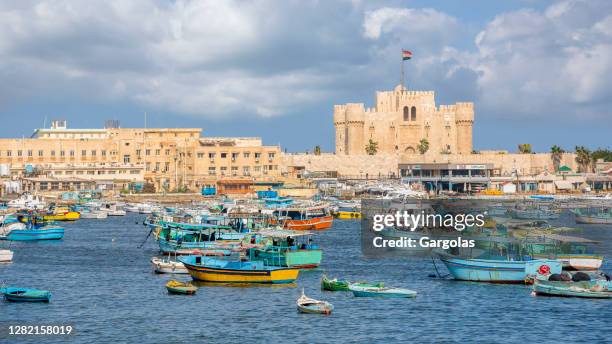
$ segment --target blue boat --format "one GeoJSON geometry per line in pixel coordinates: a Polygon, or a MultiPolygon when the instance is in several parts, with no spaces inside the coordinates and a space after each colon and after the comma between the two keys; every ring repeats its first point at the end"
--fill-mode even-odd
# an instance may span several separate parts
{"type": "Polygon", "coordinates": [[[49,302],[51,297],[51,293],[49,291],[43,290],[25,288],[9,287],[7,288],[0,288],[0,293],[4,294],[4,298],[8,301],[19,302],[49,302]]]}
{"type": "Polygon", "coordinates": [[[476,258],[466,258],[449,254],[441,253],[437,253],[440,259],[446,266],[451,275],[457,280],[498,283],[526,283],[530,277],[535,275],[542,265],[546,265],[551,273],[560,273],[562,269],[562,262],[558,260],[540,259],[532,259],[527,256],[519,260],[508,259],[508,256],[488,257],[486,259],[476,258]]]}
{"type": "Polygon", "coordinates": [[[59,240],[63,238],[64,234],[64,228],[56,226],[45,226],[40,228],[26,229],[13,229],[9,231],[4,235],[0,235],[0,240],[21,241],[53,240],[59,240]]]}

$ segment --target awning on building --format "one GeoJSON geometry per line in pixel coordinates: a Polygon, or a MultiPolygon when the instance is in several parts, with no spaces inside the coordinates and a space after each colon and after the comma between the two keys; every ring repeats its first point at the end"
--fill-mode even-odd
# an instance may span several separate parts
{"type": "Polygon", "coordinates": [[[554,181],[555,186],[557,189],[564,190],[569,190],[573,189],[573,186],[571,182],[561,180],[563,181],[554,181]]]}

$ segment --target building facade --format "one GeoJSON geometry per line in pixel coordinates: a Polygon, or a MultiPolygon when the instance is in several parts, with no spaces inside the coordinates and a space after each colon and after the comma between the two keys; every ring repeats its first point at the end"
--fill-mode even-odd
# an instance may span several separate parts
{"type": "Polygon", "coordinates": [[[69,129],[64,121],[54,121],[49,129],[37,129],[30,139],[0,139],[0,164],[3,170],[9,169],[14,177],[30,175],[34,172],[48,176],[64,179],[71,176],[81,179],[93,179],[98,178],[147,183],[153,185],[157,191],[184,189],[196,191],[203,186],[224,178],[262,180],[275,177],[279,174],[280,146],[264,146],[259,138],[207,138],[201,137],[202,130],[198,128],[120,128],[112,126],[101,129],[69,129]]]}
{"type": "Polygon", "coordinates": [[[420,140],[425,139],[429,145],[429,151],[447,154],[470,154],[472,150],[472,130],[474,118],[474,110],[473,103],[462,102],[451,105],[436,105],[434,91],[413,91],[399,85],[392,91],[376,92],[376,102],[374,108],[366,108],[363,103],[350,103],[342,105],[335,105],[333,114],[336,137],[336,155],[366,155],[365,147],[371,140],[377,143],[378,149],[377,154],[417,154],[420,140]]]}

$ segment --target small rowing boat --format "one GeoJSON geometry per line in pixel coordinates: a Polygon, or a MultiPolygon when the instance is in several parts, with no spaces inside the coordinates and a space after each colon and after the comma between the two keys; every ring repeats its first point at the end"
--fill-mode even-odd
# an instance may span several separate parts
{"type": "Polygon", "coordinates": [[[187,283],[174,280],[171,280],[166,284],[166,288],[170,294],[177,294],[190,295],[195,294],[198,289],[197,287],[190,283],[187,283]]]}
{"type": "Polygon", "coordinates": [[[154,256],[151,261],[153,268],[156,273],[165,274],[189,274],[183,263],[176,261],[171,261],[168,257],[168,259],[159,258],[154,256]]]}
{"type": "Polygon", "coordinates": [[[416,297],[417,292],[412,290],[401,288],[374,287],[362,286],[352,284],[349,286],[349,290],[352,291],[355,297],[374,297],[397,298],[407,298],[416,297]]]}
{"type": "Polygon", "coordinates": [[[0,251],[0,263],[7,263],[12,261],[13,257],[13,251],[9,250],[3,250],[5,249],[1,250],[0,251]]]}
{"type": "Polygon", "coordinates": [[[374,283],[362,282],[356,282],[352,283],[347,280],[339,280],[336,278],[332,279],[328,279],[326,275],[323,275],[321,282],[321,289],[329,291],[349,291],[349,285],[353,284],[351,285],[366,287],[385,287],[383,282],[374,283]]]}
{"type": "Polygon", "coordinates": [[[19,302],[49,302],[51,297],[50,291],[25,288],[9,287],[7,288],[0,288],[0,293],[4,294],[4,298],[8,301],[19,302]]]}
{"type": "Polygon", "coordinates": [[[539,279],[535,279],[533,285],[533,291],[536,295],[549,296],[571,297],[590,298],[599,298],[612,299],[612,282],[603,280],[595,281],[582,281],[578,282],[568,281],[551,281],[539,279]]]}
{"type": "Polygon", "coordinates": [[[302,288],[302,293],[296,302],[297,308],[299,312],[304,313],[315,314],[319,314],[330,315],[334,308],[332,304],[326,301],[322,301],[314,299],[308,297],[304,294],[304,290],[302,288]]]}

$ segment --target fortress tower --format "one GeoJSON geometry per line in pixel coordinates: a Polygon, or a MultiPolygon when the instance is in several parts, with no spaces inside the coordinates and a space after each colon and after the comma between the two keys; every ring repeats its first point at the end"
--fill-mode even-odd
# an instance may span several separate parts
{"type": "Polygon", "coordinates": [[[441,153],[461,153],[469,154],[472,150],[472,129],[474,117],[473,103],[457,103],[453,105],[441,105],[437,107],[435,103],[435,95],[433,91],[413,91],[399,85],[392,91],[385,91],[377,92],[375,108],[365,108],[364,103],[351,103],[334,106],[334,124],[336,131],[336,154],[351,155],[366,155],[365,146],[370,139],[378,143],[378,154],[419,154],[418,147],[421,140],[425,139],[430,143],[428,152],[441,153]]]}

